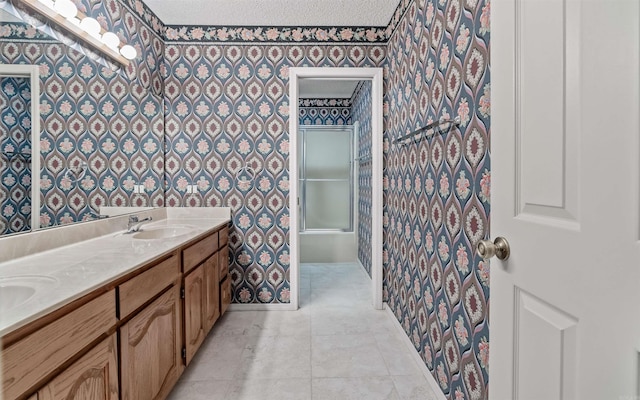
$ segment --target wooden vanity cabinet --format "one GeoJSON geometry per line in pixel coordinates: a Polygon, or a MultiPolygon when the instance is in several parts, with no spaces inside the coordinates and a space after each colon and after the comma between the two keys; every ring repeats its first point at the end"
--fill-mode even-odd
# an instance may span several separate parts
{"type": "Polygon", "coordinates": [[[165,398],[178,380],[184,368],[182,361],[182,308],[180,292],[180,258],[175,254],[160,263],[119,286],[121,319],[129,320],[120,327],[121,381],[122,400],[148,400],[165,398]],[[141,309],[138,307],[152,301],[141,309]],[[132,314],[127,314],[124,310],[132,314]]]}
{"type": "Polygon", "coordinates": [[[219,238],[225,236],[225,241],[228,234],[226,227],[221,230],[210,235],[191,245],[183,250],[184,292],[184,320],[185,342],[185,364],[188,365],[210,331],[220,315],[220,254],[224,249],[220,248],[219,238]]]}
{"type": "MultiPolygon", "coordinates": [[[[0,355],[2,359],[2,398],[7,399],[23,398],[27,395],[36,391],[40,385],[44,384],[64,368],[75,368],[68,366],[78,354],[82,354],[116,325],[116,313],[115,290],[112,289],[80,306],[69,311],[55,313],[42,319],[49,322],[4,348],[0,355]]],[[[78,381],[84,373],[92,373],[93,369],[82,370],[74,369],[72,374],[78,381]]],[[[38,326],[40,321],[35,321],[38,326]]]]}
{"type": "Polygon", "coordinates": [[[2,384],[0,398],[35,400],[158,400],[166,398],[217,320],[226,310],[231,301],[230,278],[228,271],[228,230],[226,226],[216,232],[147,264],[126,276],[91,293],[82,299],[36,321],[30,326],[3,339],[4,348],[0,350],[2,384]]]}
{"type": "Polygon", "coordinates": [[[82,400],[86,399],[97,400],[119,400],[118,377],[117,342],[116,335],[112,334],[106,339],[94,347],[85,355],[66,369],[37,392],[37,400],[82,400]]]}

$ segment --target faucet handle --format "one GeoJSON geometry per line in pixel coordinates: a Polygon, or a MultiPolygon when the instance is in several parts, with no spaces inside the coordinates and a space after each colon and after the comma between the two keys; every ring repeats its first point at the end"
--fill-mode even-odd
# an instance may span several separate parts
{"type": "Polygon", "coordinates": [[[130,223],[134,223],[139,222],[139,219],[137,215],[130,215],[128,221],[130,223]]]}

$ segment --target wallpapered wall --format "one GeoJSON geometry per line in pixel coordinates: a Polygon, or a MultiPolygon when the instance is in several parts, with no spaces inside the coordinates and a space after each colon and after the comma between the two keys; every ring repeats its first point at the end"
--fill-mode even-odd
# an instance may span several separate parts
{"type": "Polygon", "coordinates": [[[371,242],[372,236],[372,166],[371,162],[372,146],[372,85],[371,81],[362,81],[358,86],[352,97],[352,118],[353,122],[359,122],[358,145],[357,158],[362,158],[358,163],[358,240],[358,258],[371,278],[372,252],[371,242]]]}
{"type": "Polygon", "coordinates": [[[381,46],[360,46],[220,45],[170,44],[165,49],[166,74],[165,80],[166,138],[166,202],[168,206],[228,206],[232,208],[233,228],[230,237],[231,257],[230,268],[235,302],[288,303],[290,298],[289,275],[289,212],[288,208],[289,178],[289,135],[287,131],[289,122],[288,69],[294,66],[381,66],[385,57],[385,48],[381,46]],[[246,165],[255,170],[255,177],[249,185],[238,181],[238,175],[245,176],[240,169],[246,165]],[[186,194],[188,184],[197,184],[202,191],[198,194],[186,194]]]}
{"type": "Polygon", "coordinates": [[[90,218],[90,205],[97,210],[102,205],[163,206],[164,157],[162,153],[164,130],[162,95],[163,84],[159,69],[164,47],[162,39],[158,36],[126,7],[114,0],[105,1],[87,1],[78,4],[82,11],[97,18],[103,25],[137,48],[139,56],[126,70],[115,72],[81,53],[53,40],[42,40],[42,33],[20,24],[3,25],[0,41],[0,63],[35,64],[40,66],[41,88],[41,157],[42,162],[41,187],[43,198],[40,220],[42,227],[90,218]],[[75,184],[64,176],[65,167],[77,165],[81,160],[88,163],[87,173],[75,184]],[[133,194],[133,184],[144,184],[144,194],[133,194]]]}
{"type": "Polygon", "coordinates": [[[386,65],[385,100],[386,120],[384,194],[384,297],[445,393],[452,399],[479,399],[487,397],[489,336],[488,315],[489,295],[488,266],[474,253],[476,243],[488,234],[490,203],[489,124],[490,115],[489,30],[489,0],[419,0],[411,5],[389,45],[386,65]],[[435,120],[457,116],[461,116],[461,126],[423,141],[400,146],[390,143],[393,139],[435,120]]]}
{"type": "Polygon", "coordinates": [[[351,111],[352,105],[349,99],[301,99],[299,102],[299,121],[300,125],[344,125],[351,124],[351,111]]]}
{"type": "Polygon", "coordinates": [[[30,157],[21,156],[14,153],[30,154],[31,150],[31,97],[29,80],[25,78],[11,77],[0,77],[0,235],[31,230],[31,170],[30,157]]]}

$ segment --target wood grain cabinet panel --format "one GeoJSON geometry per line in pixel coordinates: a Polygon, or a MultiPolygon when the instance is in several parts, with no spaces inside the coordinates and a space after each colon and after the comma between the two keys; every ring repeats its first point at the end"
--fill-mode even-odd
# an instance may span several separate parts
{"type": "Polygon", "coordinates": [[[204,264],[205,282],[205,297],[204,301],[205,319],[205,332],[209,332],[219,317],[220,316],[219,301],[219,254],[217,251],[215,254],[206,260],[204,264]]]}
{"type": "Polygon", "coordinates": [[[187,273],[192,269],[203,262],[208,257],[216,252],[218,248],[218,233],[216,232],[183,250],[183,273],[187,273]]]}
{"type": "Polygon", "coordinates": [[[172,255],[171,257],[163,261],[119,286],[120,318],[124,318],[169,286],[180,276],[180,262],[179,257],[172,255]]]}
{"type": "Polygon", "coordinates": [[[145,400],[164,399],[176,383],[184,368],[181,358],[182,330],[180,288],[176,284],[120,328],[121,340],[120,346],[121,352],[121,380],[122,400],[145,400]]]}
{"type": "Polygon", "coordinates": [[[119,400],[118,379],[117,342],[115,333],[108,338],[97,345],[81,358],[52,380],[38,392],[38,400],[119,400]]]}
{"type": "Polygon", "coordinates": [[[228,275],[229,269],[229,250],[227,245],[223,246],[225,247],[220,248],[218,258],[218,265],[219,271],[218,273],[219,281],[221,281],[228,275]]]}
{"type": "Polygon", "coordinates": [[[219,247],[221,248],[228,245],[228,227],[225,227],[219,231],[219,247]]]}
{"type": "Polygon", "coordinates": [[[0,355],[2,359],[2,399],[13,399],[21,397],[33,389],[35,384],[54,372],[106,332],[116,324],[115,289],[110,291],[96,298],[63,316],[6,348],[2,350],[0,355]]]}
{"type": "Polygon", "coordinates": [[[186,364],[187,366],[204,340],[206,334],[205,319],[204,300],[206,295],[205,290],[205,273],[204,264],[203,264],[191,272],[185,277],[184,302],[185,337],[186,355],[186,364]]]}

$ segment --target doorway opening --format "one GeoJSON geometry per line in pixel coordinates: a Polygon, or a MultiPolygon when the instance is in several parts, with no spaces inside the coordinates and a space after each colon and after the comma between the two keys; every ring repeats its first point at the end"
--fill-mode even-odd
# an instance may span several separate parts
{"type": "MultiPolygon", "coordinates": [[[[377,309],[382,309],[382,86],[382,68],[290,68],[290,179],[292,183],[289,198],[290,220],[290,259],[291,309],[298,309],[300,302],[300,264],[304,262],[359,262],[371,278],[372,306],[377,309]],[[349,113],[312,107],[309,92],[328,93],[339,88],[355,95],[360,90],[368,94],[367,117],[352,117],[349,113]],[[366,136],[360,134],[361,127],[366,136]]],[[[324,96],[334,106],[340,103],[339,99],[328,99],[324,96]]]]}

